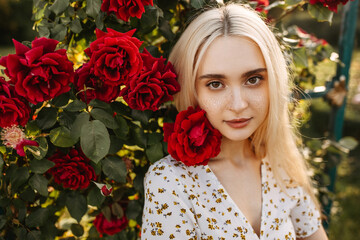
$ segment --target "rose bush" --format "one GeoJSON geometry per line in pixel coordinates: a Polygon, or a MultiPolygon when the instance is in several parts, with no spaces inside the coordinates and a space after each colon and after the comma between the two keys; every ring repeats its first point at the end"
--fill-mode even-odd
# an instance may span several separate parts
{"type": "Polygon", "coordinates": [[[5,81],[4,77],[0,77],[0,128],[10,127],[14,125],[18,125],[25,126],[29,119],[31,110],[28,104],[25,99],[17,95],[12,85],[5,81]]]}
{"type": "Polygon", "coordinates": [[[33,41],[31,49],[15,40],[13,41],[15,46],[16,54],[11,54],[0,59],[0,64],[6,68],[5,72],[15,86],[15,90],[17,94],[25,98],[30,102],[36,104],[53,98],[70,90],[69,84],[73,81],[73,64],[67,58],[65,49],[54,50],[59,42],[53,39],[39,38],[33,41]]]}
{"type": "Polygon", "coordinates": [[[101,7],[101,11],[108,13],[108,14],[113,13],[117,16],[116,17],[122,20],[127,22],[128,21],[130,17],[136,17],[140,19],[142,15],[145,11],[145,6],[149,5],[153,6],[153,0],[103,0],[101,7]]]}
{"type": "Polygon", "coordinates": [[[164,123],[164,139],[168,144],[168,152],[175,160],[183,162],[186,166],[199,165],[206,165],[210,159],[218,155],[220,151],[221,140],[222,136],[220,132],[212,127],[209,121],[206,117],[206,112],[198,108],[188,107],[188,109],[180,112],[177,116],[174,124],[170,123],[164,123]]]}
{"type": "Polygon", "coordinates": [[[132,36],[135,30],[124,33],[117,32],[112,29],[108,28],[108,32],[106,33],[96,28],[96,40],[90,44],[90,47],[85,50],[86,54],[90,57],[90,65],[93,70],[94,75],[101,79],[105,83],[113,86],[117,86],[121,84],[125,84],[130,80],[137,77],[141,70],[143,65],[139,50],[142,42],[132,36]]]}
{"type": "Polygon", "coordinates": [[[132,109],[142,110],[149,110],[156,111],[159,107],[159,106],[165,102],[173,100],[172,95],[176,93],[181,89],[176,79],[176,74],[173,69],[171,63],[164,64],[166,59],[162,58],[154,58],[145,48],[144,51],[141,55],[144,65],[139,77],[128,81],[125,88],[121,92],[120,94],[132,109]]]}
{"type": "Polygon", "coordinates": [[[128,219],[124,216],[120,218],[116,217],[117,216],[112,215],[110,220],[107,220],[103,213],[99,213],[101,214],[97,215],[93,223],[99,233],[104,234],[113,235],[119,232],[120,232],[126,228],[128,224],[128,219]]]}
{"type": "Polygon", "coordinates": [[[83,154],[81,150],[71,149],[68,155],[58,150],[55,154],[48,158],[51,161],[56,165],[48,170],[48,174],[51,174],[54,178],[55,183],[61,185],[65,188],[76,189],[86,189],[90,185],[91,181],[95,181],[96,177],[95,172],[93,168],[90,164],[90,160],[83,154]]]}
{"type": "Polygon", "coordinates": [[[79,98],[83,101],[87,103],[94,99],[98,99],[104,102],[108,103],[113,101],[119,96],[120,92],[120,86],[114,86],[110,85],[103,81],[98,77],[94,73],[94,69],[89,63],[85,63],[83,66],[76,70],[75,75],[74,83],[77,94],[79,98]]]}
{"type": "Polygon", "coordinates": [[[334,12],[337,12],[338,8],[338,6],[341,2],[344,6],[348,1],[349,0],[309,0],[310,5],[311,4],[315,4],[319,3],[326,7],[330,10],[334,12]]]}

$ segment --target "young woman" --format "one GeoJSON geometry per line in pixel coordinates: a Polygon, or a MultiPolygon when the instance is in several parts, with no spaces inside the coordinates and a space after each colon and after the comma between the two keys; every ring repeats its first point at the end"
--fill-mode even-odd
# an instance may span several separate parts
{"type": "Polygon", "coordinates": [[[145,204],[143,216],[142,239],[279,239],[311,239],[322,240],[327,238],[321,223],[319,208],[308,178],[304,161],[296,146],[289,120],[287,105],[289,98],[289,81],[286,63],[276,38],[256,12],[244,6],[233,4],[229,4],[219,8],[208,10],[201,14],[190,24],[176,44],[169,58],[177,72],[181,90],[175,97],[175,104],[179,111],[183,111],[178,116],[173,130],[175,135],[165,132],[165,138],[168,142],[170,155],[151,166],[145,178],[145,204]],[[200,123],[196,122],[203,111],[208,120],[200,123]],[[206,129],[207,121],[213,126],[206,129]],[[216,139],[220,139],[218,146],[216,139]],[[182,131],[176,135],[176,131],[182,131]]]}

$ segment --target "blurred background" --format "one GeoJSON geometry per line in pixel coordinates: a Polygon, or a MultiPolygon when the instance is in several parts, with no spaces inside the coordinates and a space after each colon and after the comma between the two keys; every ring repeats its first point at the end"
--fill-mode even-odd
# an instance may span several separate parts
{"type": "MultiPolygon", "coordinates": [[[[360,239],[360,148],[359,146],[350,152],[349,156],[341,161],[338,167],[336,186],[336,191],[333,197],[334,201],[331,214],[330,225],[328,230],[329,238],[333,240],[337,239],[346,240],[360,239]]],[[[33,29],[34,22],[31,20],[33,0],[0,0],[0,57],[13,52],[12,43],[12,39],[19,41],[30,41],[34,39],[37,34],[33,29]]],[[[343,132],[343,136],[354,136],[360,143],[360,8],[359,10],[356,37],[350,72],[350,80],[345,117],[345,122],[343,132]]],[[[333,21],[331,25],[327,22],[319,22],[309,16],[309,14],[300,12],[293,14],[284,20],[286,26],[296,25],[320,39],[325,39],[337,51],[340,30],[342,11],[340,6],[338,13],[334,15],[333,21]]],[[[301,133],[305,140],[321,138],[328,131],[329,119],[331,108],[325,100],[321,99],[309,100],[309,120],[304,123],[301,128],[301,133]]],[[[324,61],[313,67],[316,74],[317,84],[321,86],[335,75],[336,69],[336,63],[331,61],[324,61]]]]}

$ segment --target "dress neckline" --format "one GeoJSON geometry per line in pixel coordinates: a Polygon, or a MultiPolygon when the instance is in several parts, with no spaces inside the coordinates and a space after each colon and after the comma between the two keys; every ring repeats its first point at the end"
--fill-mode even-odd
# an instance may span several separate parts
{"type": "Polygon", "coordinates": [[[262,159],[261,160],[260,170],[261,184],[261,211],[260,230],[259,235],[257,235],[253,227],[250,223],[250,222],[232,198],[230,194],[228,193],[226,189],[219,180],[215,174],[212,170],[209,165],[205,165],[205,169],[215,181],[218,185],[217,187],[223,189],[225,194],[226,194],[229,201],[233,206],[239,213],[239,217],[240,217],[245,220],[245,223],[241,223],[246,225],[252,232],[253,236],[256,240],[260,240],[262,235],[261,234],[264,228],[265,205],[264,198],[264,184],[265,178],[266,172],[265,174],[266,169],[264,161],[266,160],[262,159]]]}

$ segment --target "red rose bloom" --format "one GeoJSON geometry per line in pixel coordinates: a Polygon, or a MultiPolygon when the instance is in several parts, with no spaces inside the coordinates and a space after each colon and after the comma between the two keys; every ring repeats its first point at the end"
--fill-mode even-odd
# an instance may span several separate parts
{"type": "Polygon", "coordinates": [[[349,0],[310,0],[309,3],[311,4],[315,4],[319,3],[323,5],[324,7],[328,7],[329,9],[330,10],[337,13],[337,7],[341,2],[344,6],[348,1],[349,0]]]}
{"type": "Polygon", "coordinates": [[[135,31],[134,29],[126,33],[121,33],[108,28],[106,33],[98,29],[96,31],[97,40],[91,43],[89,48],[85,50],[86,54],[90,57],[90,65],[94,70],[93,74],[105,83],[109,85],[116,86],[127,83],[128,80],[137,77],[141,70],[143,65],[139,50],[142,42],[136,38],[132,36],[135,31]]]}
{"type": "Polygon", "coordinates": [[[151,5],[153,6],[153,0],[104,0],[101,6],[101,11],[105,12],[108,14],[113,13],[117,16],[116,17],[122,20],[127,22],[128,21],[130,17],[136,17],[140,19],[145,10],[144,6],[151,5]]]}
{"type": "Polygon", "coordinates": [[[172,95],[176,93],[181,89],[176,79],[176,75],[170,62],[165,65],[165,58],[154,58],[145,48],[144,51],[141,55],[144,65],[139,77],[131,80],[121,92],[120,94],[132,109],[143,110],[149,110],[156,111],[162,103],[173,99],[172,95]]]}
{"type": "Polygon", "coordinates": [[[96,180],[95,172],[93,168],[90,164],[90,160],[83,154],[81,150],[71,149],[69,153],[65,155],[62,151],[57,151],[54,155],[49,158],[49,160],[54,162],[55,166],[49,169],[47,172],[54,176],[54,180],[57,184],[61,185],[65,188],[76,189],[83,189],[87,188],[92,180],[96,180]]]}
{"type": "Polygon", "coordinates": [[[58,43],[56,40],[44,38],[37,38],[32,43],[32,47],[31,49],[15,40],[13,40],[17,54],[10,54],[0,59],[0,64],[6,68],[5,72],[15,86],[16,93],[25,98],[31,103],[36,104],[55,97],[70,90],[69,84],[73,81],[73,64],[68,60],[65,49],[55,50],[58,43]]]}
{"type": "Polygon", "coordinates": [[[120,91],[120,87],[116,86],[108,85],[98,77],[94,75],[94,70],[88,62],[80,68],[76,70],[74,83],[77,94],[84,102],[88,103],[94,99],[98,99],[105,102],[111,102],[116,99],[119,95],[120,91]]]}
{"type": "Polygon", "coordinates": [[[263,12],[266,13],[269,11],[263,9],[269,5],[269,0],[257,0],[255,1],[257,4],[255,10],[259,12],[263,12]]]}
{"type": "Polygon", "coordinates": [[[93,223],[99,233],[104,234],[113,235],[125,229],[128,225],[128,219],[124,216],[120,218],[115,217],[117,216],[112,216],[111,221],[108,221],[103,214],[103,213],[98,214],[93,222],[93,223]]]}
{"type": "Polygon", "coordinates": [[[168,151],[171,156],[178,161],[184,162],[183,163],[188,166],[197,165],[205,165],[208,163],[209,159],[218,155],[220,151],[221,140],[222,136],[220,132],[212,127],[206,116],[206,112],[198,108],[188,107],[188,109],[180,112],[177,116],[174,124],[164,123],[164,139],[168,144],[168,151]]]}
{"type": "Polygon", "coordinates": [[[25,126],[29,119],[31,110],[26,100],[21,97],[17,95],[12,85],[11,85],[2,77],[0,77],[0,128],[10,127],[14,125],[18,125],[25,126]]]}

